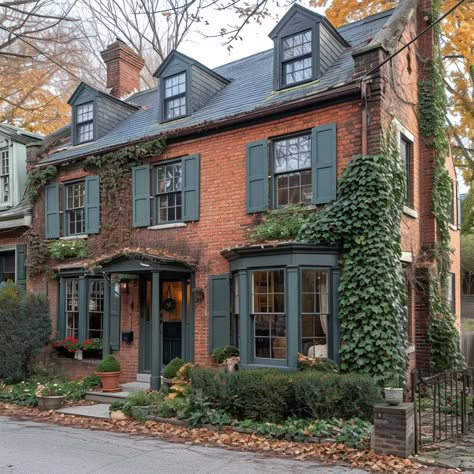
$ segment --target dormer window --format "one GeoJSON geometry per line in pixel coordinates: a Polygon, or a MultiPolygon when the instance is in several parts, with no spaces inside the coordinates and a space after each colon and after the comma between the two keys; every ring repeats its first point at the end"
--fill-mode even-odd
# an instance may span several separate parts
{"type": "Polygon", "coordinates": [[[186,72],[184,72],[164,79],[164,89],[165,97],[164,101],[165,109],[165,120],[170,120],[187,115],[186,98],[186,72]]]}
{"type": "Polygon", "coordinates": [[[283,82],[285,86],[291,85],[309,80],[313,78],[312,57],[312,32],[311,30],[289,36],[282,39],[282,63],[283,73],[282,71],[283,82]]]}
{"type": "Polygon", "coordinates": [[[78,105],[76,109],[77,138],[78,143],[81,143],[93,140],[94,136],[94,127],[93,120],[94,110],[94,106],[93,102],[89,102],[89,103],[78,105]]]}
{"type": "Polygon", "coordinates": [[[9,149],[0,150],[0,204],[5,204],[9,202],[10,198],[9,184],[10,180],[9,149]]]}

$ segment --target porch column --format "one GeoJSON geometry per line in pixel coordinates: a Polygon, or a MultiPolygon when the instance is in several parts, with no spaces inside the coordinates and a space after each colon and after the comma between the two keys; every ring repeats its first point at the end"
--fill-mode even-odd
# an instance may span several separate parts
{"type": "Polygon", "coordinates": [[[331,271],[331,281],[329,286],[331,295],[331,309],[330,307],[332,324],[330,326],[332,329],[331,333],[332,333],[331,341],[327,341],[330,343],[330,350],[329,357],[339,364],[340,360],[340,356],[339,352],[340,346],[340,331],[339,308],[339,296],[340,274],[340,268],[333,268],[331,271]]]}
{"type": "Polygon", "coordinates": [[[110,297],[111,293],[111,285],[110,274],[104,273],[104,304],[103,327],[103,358],[110,354],[111,350],[110,345],[110,331],[111,323],[110,325],[111,311],[110,297]]]}
{"type": "Polygon", "coordinates": [[[238,270],[240,290],[239,297],[239,321],[240,343],[239,352],[240,350],[240,363],[243,367],[249,364],[252,352],[250,352],[251,343],[250,338],[251,333],[250,328],[250,316],[248,300],[248,292],[249,288],[248,283],[248,274],[247,270],[238,270]]]}
{"type": "Polygon", "coordinates": [[[78,294],[79,328],[78,338],[81,343],[87,338],[87,329],[88,325],[87,316],[88,312],[87,289],[87,280],[85,276],[81,275],[78,282],[78,294]]]}
{"type": "Polygon", "coordinates": [[[161,350],[160,319],[160,276],[159,272],[152,272],[152,287],[151,310],[151,371],[150,388],[153,390],[158,390],[161,385],[161,381],[160,377],[161,373],[161,350]]]}
{"type": "Polygon", "coordinates": [[[59,296],[57,318],[57,330],[58,332],[57,337],[61,339],[66,338],[66,311],[65,307],[66,291],[66,283],[65,278],[61,277],[59,279],[59,296]]]}
{"type": "Polygon", "coordinates": [[[292,368],[296,368],[298,355],[299,340],[299,303],[298,266],[288,266],[286,271],[287,275],[287,305],[288,309],[287,320],[287,365],[292,368]]]}

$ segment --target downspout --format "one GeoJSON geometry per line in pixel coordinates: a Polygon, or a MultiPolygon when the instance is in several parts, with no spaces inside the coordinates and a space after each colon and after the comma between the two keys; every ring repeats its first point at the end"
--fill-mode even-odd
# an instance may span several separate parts
{"type": "Polygon", "coordinates": [[[367,78],[364,76],[361,80],[361,98],[362,120],[362,155],[368,155],[368,148],[367,125],[367,78]]]}

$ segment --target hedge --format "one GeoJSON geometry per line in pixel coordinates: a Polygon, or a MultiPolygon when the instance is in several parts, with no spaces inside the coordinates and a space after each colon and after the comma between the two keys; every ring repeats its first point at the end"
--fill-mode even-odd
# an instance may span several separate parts
{"type": "Polygon", "coordinates": [[[368,420],[372,419],[373,406],[382,400],[380,389],[370,376],[354,374],[322,373],[310,371],[298,372],[285,372],[274,369],[259,369],[233,372],[229,373],[216,369],[204,369],[196,368],[191,373],[191,394],[201,394],[209,400],[211,408],[224,410],[234,418],[240,420],[249,419],[253,420],[278,422],[293,416],[320,419],[337,418],[348,419],[356,417],[368,420]]]}

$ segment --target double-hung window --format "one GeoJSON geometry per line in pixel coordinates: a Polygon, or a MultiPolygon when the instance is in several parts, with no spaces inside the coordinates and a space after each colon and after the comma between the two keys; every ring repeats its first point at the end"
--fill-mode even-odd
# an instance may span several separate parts
{"type": "Polygon", "coordinates": [[[10,198],[10,192],[9,185],[10,181],[9,172],[9,149],[5,149],[0,151],[0,203],[8,203],[10,198]]]}
{"type": "Polygon", "coordinates": [[[67,279],[66,282],[65,296],[66,300],[65,302],[66,330],[66,336],[71,337],[78,338],[79,334],[79,302],[78,279],[67,279]]]}
{"type": "Polygon", "coordinates": [[[94,108],[93,102],[89,102],[84,104],[76,106],[76,126],[77,142],[81,143],[93,140],[94,136],[94,126],[93,122],[94,108]]]}
{"type": "Polygon", "coordinates": [[[455,302],[455,274],[451,273],[448,274],[446,293],[446,301],[448,306],[453,314],[455,314],[456,309],[455,302]]]}
{"type": "Polygon", "coordinates": [[[186,72],[183,72],[164,79],[164,101],[165,115],[164,113],[165,120],[170,120],[184,116],[187,114],[186,94],[186,72]]]}
{"type": "Polygon", "coordinates": [[[310,30],[292,35],[282,39],[282,73],[283,85],[287,86],[310,80],[313,76],[312,59],[312,32],[310,30]]]}
{"type": "Polygon", "coordinates": [[[304,355],[312,357],[328,357],[328,337],[329,297],[328,284],[329,276],[327,271],[308,269],[303,269],[301,277],[301,305],[302,311],[301,318],[302,350],[304,355]]]}
{"type": "Polygon", "coordinates": [[[312,197],[311,147],[311,134],[302,135],[273,141],[273,158],[275,201],[275,207],[280,207],[299,203],[310,204],[312,197]]]}
{"type": "Polygon", "coordinates": [[[410,206],[412,205],[411,176],[412,149],[412,143],[403,136],[401,136],[400,141],[400,158],[405,171],[405,205],[410,206]]]}
{"type": "Polygon", "coordinates": [[[104,280],[90,280],[89,285],[88,319],[88,338],[97,338],[102,339],[103,335],[103,325],[104,303],[104,280]]]}
{"type": "Polygon", "coordinates": [[[254,322],[254,354],[255,358],[277,359],[286,359],[287,355],[287,320],[285,310],[285,286],[284,269],[279,270],[257,271],[252,272],[252,315],[254,322]]]}
{"type": "Polygon", "coordinates": [[[182,187],[183,183],[182,176],[182,162],[175,162],[169,164],[157,166],[155,175],[156,177],[156,193],[155,197],[156,213],[156,219],[158,224],[180,221],[182,220],[182,187]]]}
{"type": "Polygon", "coordinates": [[[67,235],[77,235],[84,234],[86,225],[85,220],[85,184],[84,180],[79,182],[72,183],[65,186],[66,198],[65,200],[66,206],[65,210],[66,214],[65,222],[67,235]]]}

